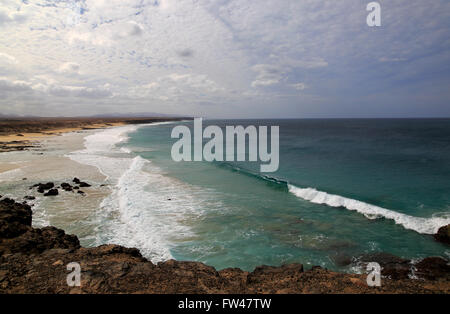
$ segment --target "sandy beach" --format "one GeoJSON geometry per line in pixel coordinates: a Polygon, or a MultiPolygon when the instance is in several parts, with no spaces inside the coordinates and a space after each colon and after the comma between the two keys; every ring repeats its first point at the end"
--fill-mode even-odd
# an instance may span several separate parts
{"type": "Polygon", "coordinates": [[[63,128],[59,128],[47,131],[37,132],[27,132],[15,134],[0,135],[0,142],[4,142],[9,143],[15,141],[24,141],[22,142],[30,141],[34,141],[38,140],[43,137],[50,136],[56,136],[71,132],[88,129],[98,129],[111,127],[125,125],[125,122],[117,122],[119,123],[97,124],[90,124],[89,127],[83,127],[63,128]]]}
{"type": "Polygon", "coordinates": [[[121,127],[133,123],[145,123],[163,120],[161,119],[133,119],[99,121],[95,120],[65,121],[58,121],[62,127],[52,128],[46,122],[38,121],[0,121],[0,186],[0,195],[24,201],[33,208],[33,226],[40,227],[51,225],[64,229],[79,236],[82,244],[88,246],[96,244],[99,240],[92,236],[97,225],[95,216],[102,201],[110,194],[113,187],[97,167],[76,162],[68,156],[73,152],[84,150],[85,137],[105,129],[121,127]],[[56,197],[46,197],[31,186],[41,183],[53,182],[60,194],[56,197]],[[85,187],[77,187],[68,191],[61,188],[64,183],[75,187],[74,178],[78,178],[91,186],[85,187]]]}
{"type": "MultiPolygon", "coordinates": [[[[81,235],[81,237],[93,234],[93,229],[86,224],[82,229],[78,226],[81,221],[89,221],[89,216],[99,207],[101,202],[110,192],[110,187],[106,185],[101,186],[104,182],[105,176],[100,173],[96,167],[80,164],[72,160],[65,155],[71,152],[83,149],[84,137],[96,131],[73,129],[58,129],[58,135],[40,136],[32,139],[34,147],[30,150],[5,152],[0,154],[0,169],[1,195],[23,200],[32,207],[34,216],[33,225],[37,227],[52,225],[63,227],[81,235]],[[73,184],[72,179],[78,177],[92,185],[76,191],[65,191],[60,189],[59,197],[45,197],[35,189],[30,189],[34,184],[51,182],[60,187],[62,183],[73,184]]],[[[95,240],[83,242],[88,245],[95,240]]]]}
{"type": "Polygon", "coordinates": [[[0,152],[31,149],[39,146],[39,140],[45,137],[63,135],[61,134],[85,130],[90,130],[101,129],[120,126],[130,124],[142,124],[156,122],[176,120],[180,120],[182,118],[168,118],[150,117],[148,118],[58,118],[42,118],[0,119],[0,152]]]}

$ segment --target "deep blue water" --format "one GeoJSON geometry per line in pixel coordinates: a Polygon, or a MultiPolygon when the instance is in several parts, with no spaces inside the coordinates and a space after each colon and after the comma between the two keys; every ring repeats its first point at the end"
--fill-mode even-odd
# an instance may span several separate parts
{"type": "MultiPolygon", "coordinates": [[[[450,252],[447,247],[434,241],[430,233],[442,224],[450,221],[450,119],[326,119],[320,120],[205,120],[202,125],[217,125],[223,128],[227,125],[279,126],[280,164],[278,172],[259,174],[260,162],[174,162],[170,154],[172,145],[176,140],[169,135],[176,124],[143,127],[132,133],[126,147],[158,168],[162,175],[184,188],[157,191],[157,181],[153,181],[149,193],[169,193],[164,201],[175,206],[188,206],[197,213],[189,214],[184,221],[177,218],[177,223],[185,224],[190,231],[189,236],[168,240],[171,255],[178,260],[198,260],[219,268],[238,267],[250,270],[261,264],[277,265],[294,262],[342,270],[348,269],[343,261],[367,252],[382,251],[409,258],[418,258],[433,255],[448,256],[450,252]]],[[[167,228],[171,228],[170,217],[166,217],[167,228]]],[[[179,123],[192,128],[192,122],[179,123]]]]}

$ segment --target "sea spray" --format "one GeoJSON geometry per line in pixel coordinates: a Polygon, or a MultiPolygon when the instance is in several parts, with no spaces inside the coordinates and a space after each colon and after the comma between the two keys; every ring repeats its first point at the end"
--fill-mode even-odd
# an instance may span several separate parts
{"type": "MultiPolygon", "coordinates": [[[[109,196],[103,200],[97,213],[96,244],[114,243],[138,248],[144,256],[155,262],[167,260],[173,258],[170,251],[173,242],[180,241],[193,235],[189,227],[184,223],[191,217],[198,217],[201,213],[201,201],[195,189],[177,180],[164,176],[163,172],[149,161],[137,156],[128,148],[117,146],[127,141],[129,133],[136,131],[140,126],[118,127],[100,131],[85,138],[85,149],[66,155],[71,159],[81,163],[97,167],[106,177],[106,183],[112,188],[109,196]]],[[[160,125],[169,123],[157,123],[144,126],[160,125]]]]}
{"type": "Polygon", "coordinates": [[[334,207],[342,207],[352,211],[356,211],[364,215],[367,219],[385,218],[394,220],[396,224],[400,224],[405,228],[424,234],[434,234],[442,226],[450,224],[450,217],[436,217],[426,218],[410,216],[394,211],[380,207],[356,200],[337,195],[331,194],[311,188],[300,188],[290,184],[288,186],[290,192],[298,197],[316,204],[322,204],[334,207]]]}

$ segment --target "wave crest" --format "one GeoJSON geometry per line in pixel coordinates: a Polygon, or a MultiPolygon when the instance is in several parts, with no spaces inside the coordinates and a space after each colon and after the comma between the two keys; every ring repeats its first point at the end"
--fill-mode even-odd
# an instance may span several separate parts
{"type": "Polygon", "coordinates": [[[334,207],[342,207],[352,211],[356,211],[362,214],[369,219],[385,218],[394,220],[396,224],[400,224],[406,229],[413,230],[422,234],[435,234],[441,226],[450,224],[450,217],[439,217],[435,216],[430,218],[417,217],[404,214],[360,201],[337,195],[331,194],[311,188],[301,188],[288,183],[289,192],[298,197],[316,204],[322,204],[334,207]]]}

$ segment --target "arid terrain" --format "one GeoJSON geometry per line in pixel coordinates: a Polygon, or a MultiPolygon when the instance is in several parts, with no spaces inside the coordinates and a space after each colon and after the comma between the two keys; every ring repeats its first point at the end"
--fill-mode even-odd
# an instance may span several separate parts
{"type": "Polygon", "coordinates": [[[149,118],[22,118],[0,119],[0,152],[19,150],[24,150],[33,148],[36,144],[35,142],[44,136],[57,135],[67,132],[90,129],[96,129],[129,124],[143,124],[155,122],[184,120],[188,118],[147,117],[149,118]]]}

